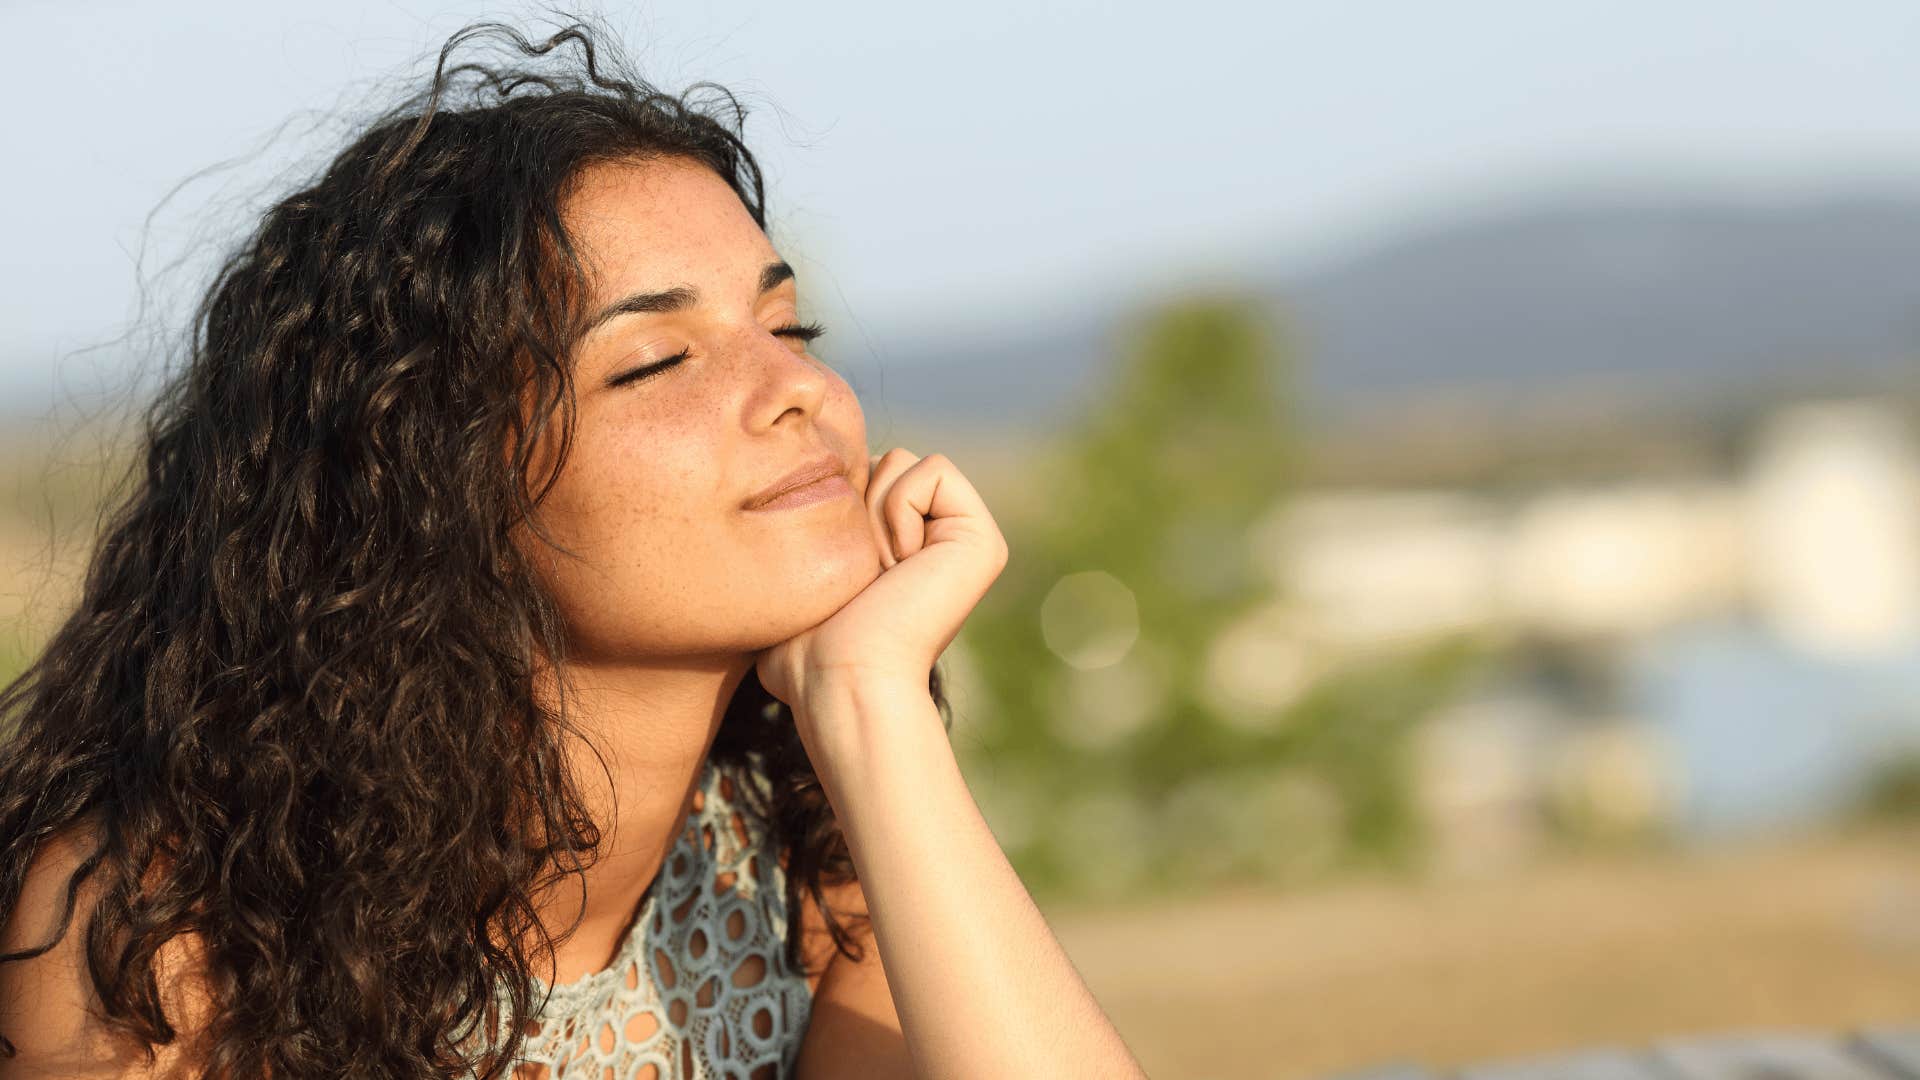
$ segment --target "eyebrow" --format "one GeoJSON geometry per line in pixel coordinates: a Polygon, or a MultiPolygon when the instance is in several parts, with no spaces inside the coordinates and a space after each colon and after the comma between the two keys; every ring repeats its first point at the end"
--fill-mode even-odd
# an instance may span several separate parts
{"type": "MultiPolygon", "coordinates": [[[[696,288],[682,285],[656,292],[630,294],[610,304],[589,320],[579,333],[583,338],[611,319],[630,314],[655,314],[681,311],[697,305],[701,296],[696,288]]],[[[786,261],[776,261],[763,268],[759,280],[759,293],[764,294],[796,276],[793,269],[786,261]]]]}

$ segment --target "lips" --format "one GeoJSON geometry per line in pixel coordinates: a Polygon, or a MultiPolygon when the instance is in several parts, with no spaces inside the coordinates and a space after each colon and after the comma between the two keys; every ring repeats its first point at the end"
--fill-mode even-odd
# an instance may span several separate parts
{"type": "Polygon", "coordinates": [[[845,463],[836,455],[826,454],[800,466],[748,498],[743,505],[745,509],[754,509],[793,489],[830,477],[846,473],[845,463]]]}

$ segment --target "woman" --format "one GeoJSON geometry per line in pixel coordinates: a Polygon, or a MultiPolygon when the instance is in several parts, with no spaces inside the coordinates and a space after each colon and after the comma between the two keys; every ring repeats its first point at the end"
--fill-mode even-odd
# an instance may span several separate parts
{"type": "Polygon", "coordinates": [[[189,363],[149,413],[144,473],[101,537],[78,608],[0,705],[16,727],[0,767],[0,1028],[12,1045],[3,1075],[427,1076],[835,1076],[1138,1075],[1139,1068],[1066,959],[980,818],[952,757],[936,660],[1004,565],[1008,549],[976,491],[946,457],[866,453],[864,416],[847,384],[808,350],[796,278],[766,237],[760,172],[732,126],[610,67],[582,26],[537,43],[483,23],[449,41],[431,87],[378,120],[305,188],[278,202],[218,275],[194,318],[189,363]],[[477,37],[581,64],[572,74],[448,60],[477,37]]]}

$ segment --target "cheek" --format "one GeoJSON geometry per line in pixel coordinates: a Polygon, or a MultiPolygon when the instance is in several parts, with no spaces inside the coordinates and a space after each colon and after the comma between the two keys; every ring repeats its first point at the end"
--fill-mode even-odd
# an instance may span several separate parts
{"type": "Polygon", "coordinates": [[[543,514],[551,534],[581,557],[552,557],[549,574],[582,653],[605,656],[761,647],[828,618],[879,574],[880,562],[861,488],[867,469],[864,414],[851,388],[836,375],[816,417],[824,438],[858,464],[854,470],[855,494],[825,506],[765,513],[741,511],[737,498],[751,478],[723,475],[721,462],[739,459],[739,448],[715,444],[713,433],[722,422],[714,417],[658,417],[597,438],[577,441],[566,474],[550,494],[543,514]]]}
{"type": "Polygon", "coordinates": [[[592,602],[592,588],[629,592],[652,576],[671,577],[675,564],[698,560],[698,553],[714,544],[722,520],[715,507],[723,487],[705,444],[693,445],[687,432],[665,434],[637,430],[577,441],[565,472],[542,506],[542,518],[555,539],[581,556],[578,561],[561,563],[560,570],[571,577],[584,579],[583,602],[592,602]]]}
{"type": "Polygon", "coordinates": [[[834,371],[828,397],[823,409],[823,415],[828,423],[841,433],[849,449],[866,447],[866,428],[863,408],[857,396],[851,387],[838,373],[834,371]]]}
{"type": "Polygon", "coordinates": [[[576,649],[583,658],[602,658],[727,647],[727,628],[755,580],[741,573],[742,553],[722,514],[714,509],[714,486],[686,488],[672,476],[649,471],[644,477],[629,475],[572,499],[566,517],[552,534],[579,557],[551,556],[547,562],[549,581],[566,616],[576,649]]]}

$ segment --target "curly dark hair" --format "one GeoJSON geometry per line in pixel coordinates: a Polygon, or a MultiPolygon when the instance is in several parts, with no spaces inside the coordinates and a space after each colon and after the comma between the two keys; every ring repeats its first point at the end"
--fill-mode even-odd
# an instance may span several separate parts
{"type": "MultiPolygon", "coordinates": [[[[36,850],[75,826],[98,838],[71,878],[55,936],[0,963],[43,955],[70,930],[82,881],[99,880],[83,942],[106,1022],[154,1048],[179,1036],[159,1002],[154,959],[162,944],[184,933],[201,939],[212,1002],[205,1076],[502,1076],[533,1012],[532,960],[573,933],[541,926],[531,897],[589,865],[601,837],[561,751],[572,721],[535,701],[536,656],[565,658],[562,613],[509,535],[531,517],[564,462],[575,419],[569,359],[586,293],[583,263],[560,221],[569,181],[594,162],[679,156],[712,168],[766,228],[762,172],[741,139],[746,112],[732,93],[705,81],[669,96],[640,79],[579,21],[537,44],[497,21],[463,27],[441,48],[431,84],[382,113],[300,189],[279,200],[218,268],[194,310],[183,362],[142,416],[142,451],[109,504],[76,607],[0,700],[0,926],[17,906],[36,850]],[[558,417],[559,456],[545,477],[531,476],[532,448],[558,417]],[[450,61],[474,39],[511,45],[495,63],[450,61]],[[506,1033],[476,1060],[469,1036],[506,1033]],[[504,980],[512,1015],[490,1009],[504,980]]],[[[822,889],[856,879],[849,851],[787,708],[749,672],[731,700],[709,760],[757,769],[771,795],[740,784],[744,802],[787,854],[789,910],[805,888],[825,917],[837,950],[857,959],[859,947],[822,889]]],[[[803,971],[797,918],[784,942],[788,964],[803,971]]],[[[936,665],[928,682],[946,727],[952,719],[936,665]]]]}

